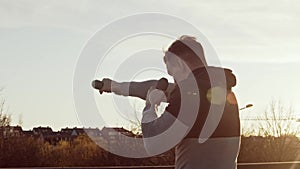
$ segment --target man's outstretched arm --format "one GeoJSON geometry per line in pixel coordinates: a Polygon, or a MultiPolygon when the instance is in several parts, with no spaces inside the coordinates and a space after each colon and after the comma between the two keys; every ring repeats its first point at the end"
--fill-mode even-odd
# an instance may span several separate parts
{"type": "MultiPolygon", "coordinates": [[[[144,100],[146,100],[147,93],[151,86],[152,87],[156,87],[159,81],[160,80],[151,80],[139,82],[119,82],[106,78],[105,78],[101,81],[101,89],[99,86],[98,88],[93,85],[93,87],[99,90],[100,94],[101,94],[104,92],[111,93],[111,92],[116,94],[118,95],[127,96],[131,96],[140,98],[144,100]]],[[[168,83],[166,91],[166,93],[170,93],[174,88],[175,84],[173,83],[168,83]]],[[[93,84],[95,82],[94,80],[93,84]]]]}

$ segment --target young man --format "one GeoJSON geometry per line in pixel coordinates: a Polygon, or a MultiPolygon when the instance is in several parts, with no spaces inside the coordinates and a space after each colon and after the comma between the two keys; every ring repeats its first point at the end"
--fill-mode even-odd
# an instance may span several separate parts
{"type": "Polygon", "coordinates": [[[175,165],[175,169],[235,169],[240,143],[240,123],[238,105],[234,94],[231,89],[236,85],[236,79],[231,70],[208,66],[206,62],[202,46],[195,38],[187,36],[183,36],[173,42],[165,53],[164,60],[169,74],[174,78],[175,84],[169,84],[166,92],[156,89],[155,88],[157,81],[136,82],[128,83],[118,83],[108,79],[103,79],[104,87],[100,92],[112,92],[122,95],[136,96],[146,100],[146,105],[143,112],[142,123],[142,130],[146,149],[153,154],[166,147],[166,144],[176,145],[175,153],[176,157],[175,165]],[[168,102],[169,104],[162,115],[159,118],[156,114],[156,107],[162,102],[168,102]],[[129,90],[125,91],[125,85],[129,90]],[[182,130],[185,126],[186,130],[182,130]],[[167,97],[165,93],[168,93],[167,97]]]}

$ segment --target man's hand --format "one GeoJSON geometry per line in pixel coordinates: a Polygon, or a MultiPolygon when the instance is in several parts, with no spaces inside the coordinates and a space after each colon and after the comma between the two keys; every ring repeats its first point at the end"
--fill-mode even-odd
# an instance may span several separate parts
{"type": "Polygon", "coordinates": [[[153,87],[151,87],[148,91],[146,101],[147,104],[151,104],[153,106],[157,105],[158,106],[159,106],[161,102],[165,102],[167,101],[165,93],[162,90],[156,89],[153,87]]]}
{"type": "Polygon", "coordinates": [[[102,79],[102,81],[103,85],[101,89],[99,89],[100,94],[102,94],[104,92],[109,93],[113,92],[117,94],[121,92],[121,87],[120,83],[119,83],[108,78],[106,78],[102,79]]]}
{"type": "Polygon", "coordinates": [[[162,90],[156,89],[154,87],[150,87],[150,88],[147,93],[146,101],[146,105],[143,111],[142,123],[147,123],[152,121],[156,119],[157,117],[157,113],[156,115],[157,110],[157,106],[159,106],[161,102],[165,101],[167,100],[165,94],[162,90]]]}

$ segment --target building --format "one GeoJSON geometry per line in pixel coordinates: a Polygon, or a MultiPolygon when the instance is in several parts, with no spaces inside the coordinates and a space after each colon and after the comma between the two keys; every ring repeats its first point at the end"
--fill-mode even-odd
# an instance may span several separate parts
{"type": "Polygon", "coordinates": [[[77,138],[80,135],[87,135],[95,141],[98,140],[106,142],[108,144],[122,143],[126,143],[126,138],[131,137],[135,138],[139,137],[130,131],[123,128],[111,127],[105,127],[101,130],[98,128],[76,128],[78,127],[70,128],[63,128],[59,131],[56,132],[52,130],[52,128],[48,126],[49,127],[41,127],[41,126],[33,128],[32,130],[25,131],[24,132],[20,126],[6,126],[4,127],[0,127],[0,138],[2,137],[4,138],[14,136],[21,136],[32,137],[36,139],[40,139],[45,142],[49,142],[50,144],[55,145],[61,141],[66,141],[70,142],[77,138]]]}
{"type": "Polygon", "coordinates": [[[23,134],[23,132],[22,127],[18,126],[1,126],[0,129],[0,139],[1,137],[4,138],[16,136],[22,136],[23,134]]]}

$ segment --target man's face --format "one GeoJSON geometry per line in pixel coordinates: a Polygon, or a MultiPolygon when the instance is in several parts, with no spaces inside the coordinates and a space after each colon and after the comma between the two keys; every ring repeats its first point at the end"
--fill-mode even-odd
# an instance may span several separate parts
{"type": "Polygon", "coordinates": [[[178,68],[179,70],[177,56],[174,54],[170,52],[165,52],[165,54],[164,58],[163,58],[167,68],[168,74],[174,77],[176,74],[177,72],[178,74],[178,68]]]}

